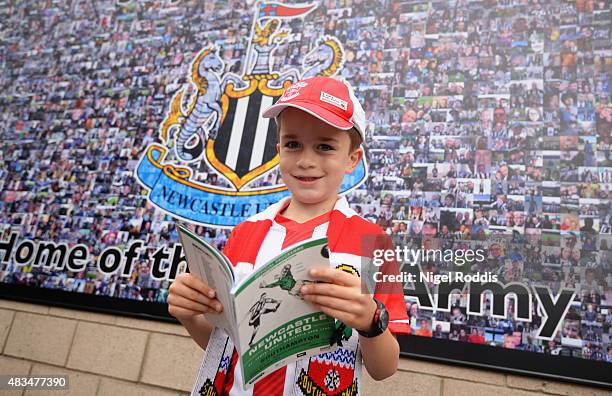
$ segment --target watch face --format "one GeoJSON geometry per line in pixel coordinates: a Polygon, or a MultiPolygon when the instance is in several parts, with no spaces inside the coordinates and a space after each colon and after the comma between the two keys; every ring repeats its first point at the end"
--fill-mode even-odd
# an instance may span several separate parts
{"type": "Polygon", "coordinates": [[[358,331],[359,334],[368,338],[375,337],[383,333],[387,329],[389,317],[388,313],[384,304],[375,298],[375,300],[377,307],[373,320],[373,328],[369,331],[358,331]]]}
{"type": "Polygon", "coordinates": [[[379,319],[379,325],[381,329],[386,330],[386,329],[388,325],[389,316],[387,311],[384,307],[382,310],[381,308],[379,319]]]}

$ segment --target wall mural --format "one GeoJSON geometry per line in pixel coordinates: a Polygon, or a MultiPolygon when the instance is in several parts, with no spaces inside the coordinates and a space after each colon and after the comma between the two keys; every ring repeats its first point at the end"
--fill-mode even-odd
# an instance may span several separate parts
{"type": "MultiPolygon", "coordinates": [[[[612,68],[611,3],[606,1],[353,1],[287,2],[152,0],[45,1],[35,2],[0,0],[0,287],[26,299],[34,290],[52,290],[141,302],[142,311],[165,302],[169,285],[185,265],[174,222],[181,219],[221,250],[233,226],[288,194],[278,173],[274,122],[258,117],[262,108],[275,101],[292,82],[314,75],[337,76],[351,82],[368,115],[366,159],[341,185],[354,209],[386,230],[399,246],[484,250],[484,259],[470,264],[433,257],[404,265],[403,272],[415,276],[405,283],[405,300],[413,335],[602,362],[612,362],[612,184],[610,72],[612,68]],[[437,286],[435,278],[456,271],[466,274],[494,273],[495,278],[437,286]],[[497,283],[499,290],[479,290],[480,281],[497,283]]],[[[97,305],[84,298],[80,306],[95,309],[97,305]]]]}

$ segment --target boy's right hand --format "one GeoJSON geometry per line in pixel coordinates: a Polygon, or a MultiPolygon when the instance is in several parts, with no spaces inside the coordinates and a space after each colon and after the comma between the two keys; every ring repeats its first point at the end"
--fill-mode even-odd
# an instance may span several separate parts
{"type": "Polygon", "coordinates": [[[218,314],[223,310],[223,306],[216,297],[215,291],[208,286],[206,282],[189,273],[182,273],[177,276],[176,279],[170,287],[167,300],[169,313],[180,321],[193,319],[198,315],[207,313],[218,314]]]}

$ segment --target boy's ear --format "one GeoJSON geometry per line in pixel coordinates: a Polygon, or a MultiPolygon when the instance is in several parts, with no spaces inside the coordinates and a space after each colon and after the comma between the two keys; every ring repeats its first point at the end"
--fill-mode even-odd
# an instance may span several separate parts
{"type": "Polygon", "coordinates": [[[363,149],[360,145],[360,147],[356,149],[351,153],[350,152],[349,156],[345,170],[345,174],[351,174],[355,169],[363,157],[364,153],[363,154],[363,149]]]}
{"type": "Polygon", "coordinates": [[[280,154],[280,145],[278,142],[276,145],[277,154],[280,154]]]}

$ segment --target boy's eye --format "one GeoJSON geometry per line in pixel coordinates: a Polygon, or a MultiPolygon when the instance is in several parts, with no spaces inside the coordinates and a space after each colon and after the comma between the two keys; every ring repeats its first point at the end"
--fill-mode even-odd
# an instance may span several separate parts
{"type": "Polygon", "coordinates": [[[320,149],[318,150],[327,151],[334,150],[334,149],[331,145],[327,144],[319,144],[318,148],[320,149]]]}
{"type": "Polygon", "coordinates": [[[295,149],[300,147],[299,143],[296,141],[289,141],[284,144],[284,146],[285,148],[290,149],[295,149]]]}

